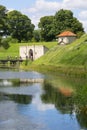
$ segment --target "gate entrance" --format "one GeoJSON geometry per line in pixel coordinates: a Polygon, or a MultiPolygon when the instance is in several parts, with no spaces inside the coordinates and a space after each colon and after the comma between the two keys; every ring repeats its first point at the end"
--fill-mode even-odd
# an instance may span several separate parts
{"type": "Polygon", "coordinates": [[[31,48],[29,51],[29,60],[30,58],[33,62],[33,50],[31,48]]]}

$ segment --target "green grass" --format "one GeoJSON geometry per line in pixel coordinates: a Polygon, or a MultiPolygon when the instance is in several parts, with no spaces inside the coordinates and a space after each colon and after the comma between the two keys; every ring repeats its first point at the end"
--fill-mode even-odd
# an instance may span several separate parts
{"type": "Polygon", "coordinates": [[[26,66],[26,62],[23,62],[20,67],[23,69],[30,70],[28,69],[40,71],[52,72],[56,73],[55,72],[61,73],[62,72],[69,75],[84,75],[82,76],[87,77],[87,45],[87,34],[86,34],[81,37],[81,38],[76,40],[76,41],[71,44],[67,45],[57,45],[57,41],[55,42],[49,42],[29,43],[10,43],[10,47],[6,50],[5,49],[1,47],[0,50],[0,59],[4,58],[8,58],[6,57],[9,56],[13,57],[18,56],[19,58],[19,47],[22,46],[27,45],[25,46],[32,45],[45,45],[49,50],[45,55],[35,61],[31,62],[29,60],[26,66]]]}
{"type": "Polygon", "coordinates": [[[32,45],[44,45],[48,48],[50,49],[51,48],[57,44],[57,42],[39,42],[37,43],[10,43],[10,46],[7,50],[1,47],[0,50],[0,59],[3,59],[4,57],[4,59],[8,57],[6,56],[10,56],[13,57],[18,56],[19,58],[19,47],[22,46],[27,45],[25,46],[32,45]]]}
{"type": "Polygon", "coordinates": [[[59,66],[68,67],[70,66],[75,67],[73,66],[77,67],[75,66],[83,67],[81,66],[87,67],[87,34],[83,35],[80,39],[78,39],[74,42],[72,44],[66,45],[62,46],[64,45],[57,45],[49,50],[44,56],[33,62],[33,64],[38,65],[50,65],[59,66]]]}
{"type": "Polygon", "coordinates": [[[29,66],[33,69],[38,69],[38,65],[40,69],[42,69],[46,68],[50,71],[51,70],[56,72],[56,70],[62,72],[60,71],[64,71],[64,72],[69,74],[70,73],[74,73],[76,70],[79,74],[81,72],[83,75],[85,71],[86,73],[87,71],[87,34],[86,34],[81,37],[81,38],[76,40],[76,41],[71,44],[67,45],[57,45],[57,41],[55,42],[47,42],[31,43],[18,43],[12,44],[14,43],[10,44],[10,45],[9,49],[6,50],[2,48],[0,48],[0,58],[4,58],[8,56],[14,57],[15,56],[19,56],[19,47],[25,45],[45,45],[48,49],[49,47],[49,50],[45,55],[33,62],[28,62],[27,66],[26,67],[24,62],[21,66],[22,67],[27,69],[28,68],[29,70],[29,66]]]}

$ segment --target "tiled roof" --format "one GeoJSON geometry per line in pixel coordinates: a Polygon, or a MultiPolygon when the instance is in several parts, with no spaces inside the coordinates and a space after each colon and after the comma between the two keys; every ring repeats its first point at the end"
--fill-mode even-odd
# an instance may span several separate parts
{"type": "Polygon", "coordinates": [[[58,36],[58,37],[71,36],[76,36],[76,34],[75,34],[70,31],[66,31],[62,33],[56,36],[58,36]]]}

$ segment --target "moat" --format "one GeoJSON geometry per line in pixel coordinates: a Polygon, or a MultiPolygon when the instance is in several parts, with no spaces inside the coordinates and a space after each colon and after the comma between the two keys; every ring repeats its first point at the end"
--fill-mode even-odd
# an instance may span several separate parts
{"type": "Polygon", "coordinates": [[[64,76],[59,77],[61,76],[50,74],[43,74],[33,71],[20,71],[4,70],[0,70],[0,130],[87,130],[87,84],[86,79],[73,78],[69,78],[64,76]]]}

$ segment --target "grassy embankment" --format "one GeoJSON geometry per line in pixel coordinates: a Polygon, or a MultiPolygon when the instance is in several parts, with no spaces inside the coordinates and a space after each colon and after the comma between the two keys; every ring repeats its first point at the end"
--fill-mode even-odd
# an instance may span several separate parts
{"type": "Polygon", "coordinates": [[[87,76],[86,71],[87,73],[87,34],[86,34],[81,37],[81,38],[76,40],[76,41],[71,44],[65,46],[57,45],[49,50],[45,55],[32,63],[33,65],[37,65],[42,68],[45,66],[46,67],[50,70],[54,71],[56,72],[57,70],[61,72],[61,71],[68,74],[78,74],[82,75],[87,76]],[[55,69],[54,67],[55,65],[55,69]]]}
{"type": "Polygon", "coordinates": [[[10,48],[8,50],[4,50],[2,47],[0,50],[0,58],[2,57],[13,56],[11,57],[15,56],[19,56],[19,46],[24,45],[33,45],[33,44],[44,45],[49,48],[49,51],[43,56],[37,60],[31,63],[29,62],[27,66],[25,66],[24,62],[21,67],[25,69],[29,69],[30,68],[38,70],[42,70],[45,69],[43,70],[47,69],[45,70],[56,72],[58,69],[58,72],[62,72],[61,71],[67,74],[81,74],[83,75],[84,73],[86,77],[87,67],[87,34],[83,35],[80,39],[78,39],[73,43],[65,46],[57,45],[57,42],[51,42],[31,43],[31,44],[29,43],[11,44],[10,43],[10,48]]]}
{"type": "MultiPolygon", "coordinates": [[[[31,43],[9,43],[10,46],[7,50],[2,47],[0,47],[0,60],[3,59],[7,59],[9,56],[11,59],[15,59],[17,56],[19,59],[19,47],[22,46],[35,45],[44,45],[48,48],[50,48],[48,49],[55,47],[53,46],[57,45],[57,42],[33,42],[31,43]]],[[[26,69],[27,68],[28,69],[32,67],[29,67],[31,62],[32,61],[28,61],[29,66],[26,66],[26,61],[24,61],[22,65],[21,64],[22,69],[26,69]]],[[[3,67],[3,64],[0,63],[0,67],[3,67]]],[[[9,63],[5,64],[5,66],[10,66],[7,64],[9,63]]]]}

